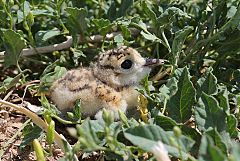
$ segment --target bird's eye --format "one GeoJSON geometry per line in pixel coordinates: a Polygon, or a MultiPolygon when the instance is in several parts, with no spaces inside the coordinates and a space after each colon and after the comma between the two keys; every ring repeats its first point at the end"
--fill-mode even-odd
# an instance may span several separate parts
{"type": "Polygon", "coordinates": [[[121,65],[121,68],[126,69],[130,69],[131,68],[133,63],[132,62],[131,60],[127,59],[128,60],[124,60],[121,65]]]}

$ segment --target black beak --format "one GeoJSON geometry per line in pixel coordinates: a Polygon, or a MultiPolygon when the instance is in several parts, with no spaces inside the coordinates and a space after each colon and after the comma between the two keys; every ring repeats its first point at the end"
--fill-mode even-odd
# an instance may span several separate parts
{"type": "Polygon", "coordinates": [[[153,59],[147,58],[146,57],[144,66],[155,67],[153,66],[163,65],[166,60],[162,59],[153,59]]]}

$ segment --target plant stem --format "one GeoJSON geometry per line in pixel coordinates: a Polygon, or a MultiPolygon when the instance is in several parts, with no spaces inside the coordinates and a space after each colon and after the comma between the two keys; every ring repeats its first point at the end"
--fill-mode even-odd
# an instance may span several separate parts
{"type": "MultiPolygon", "coordinates": [[[[3,104],[10,107],[14,108],[14,109],[19,111],[23,113],[27,116],[32,119],[32,122],[36,124],[38,126],[43,130],[46,132],[47,132],[48,128],[48,124],[42,120],[39,116],[27,109],[23,107],[19,106],[16,105],[6,101],[2,100],[0,100],[0,104],[3,104]]],[[[64,151],[64,147],[62,139],[63,139],[62,136],[61,136],[55,131],[54,133],[55,137],[55,141],[60,148],[64,151]]]]}
{"type": "Polygon", "coordinates": [[[16,65],[20,73],[24,73],[23,72],[20,66],[18,60],[16,65]]]}
{"type": "Polygon", "coordinates": [[[8,9],[6,7],[5,2],[3,6],[4,10],[8,16],[10,20],[10,29],[13,29],[14,25],[13,24],[13,20],[12,16],[10,12],[8,12],[8,9]]]}
{"type": "Polygon", "coordinates": [[[60,14],[61,16],[61,9],[62,3],[66,0],[61,0],[63,1],[58,1],[56,7],[57,5],[56,9],[57,13],[56,11],[56,17],[59,22],[60,26],[62,26],[63,30],[63,34],[68,34],[69,32],[67,28],[64,24],[62,20],[60,14]]]}
{"type": "Polygon", "coordinates": [[[167,102],[167,98],[165,98],[164,101],[164,106],[162,112],[163,116],[164,115],[166,108],[167,102]]]}
{"type": "Polygon", "coordinates": [[[161,34],[165,43],[165,45],[163,46],[167,47],[167,48],[170,54],[171,52],[171,48],[167,39],[164,32],[164,29],[161,29],[161,34]]]}

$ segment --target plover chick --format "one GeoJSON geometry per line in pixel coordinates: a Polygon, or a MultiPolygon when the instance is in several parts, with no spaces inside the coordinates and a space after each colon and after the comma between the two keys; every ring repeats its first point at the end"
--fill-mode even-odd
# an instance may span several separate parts
{"type": "Polygon", "coordinates": [[[152,67],[155,66],[164,64],[164,59],[156,59],[144,58],[133,48],[125,46],[121,46],[121,47],[104,52],[99,54],[94,62],[88,67],[81,67],[81,68],[68,71],[65,75],[53,83],[52,87],[50,89],[50,95],[51,99],[56,105],[59,110],[63,112],[70,111],[72,110],[75,102],[79,99],[81,100],[81,111],[83,116],[95,116],[96,119],[101,118],[103,107],[113,114],[115,119],[118,119],[118,109],[125,113],[127,109],[137,107],[137,98],[140,93],[135,89],[139,87],[139,82],[150,72],[152,67]]]}

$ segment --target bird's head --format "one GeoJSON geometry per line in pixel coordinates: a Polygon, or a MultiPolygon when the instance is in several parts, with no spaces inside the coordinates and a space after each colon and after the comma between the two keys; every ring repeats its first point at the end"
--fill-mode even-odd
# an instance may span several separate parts
{"type": "Polygon", "coordinates": [[[97,78],[113,87],[135,86],[136,85],[150,72],[152,67],[164,64],[164,60],[162,59],[155,59],[145,58],[140,55],[136,50],[130,47],[125,46],[121,46],[121,47],[104,52],[99,54],[96,59],[96,62],[93,63],[93,68],[94,74],[97,78]]]}

